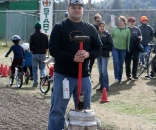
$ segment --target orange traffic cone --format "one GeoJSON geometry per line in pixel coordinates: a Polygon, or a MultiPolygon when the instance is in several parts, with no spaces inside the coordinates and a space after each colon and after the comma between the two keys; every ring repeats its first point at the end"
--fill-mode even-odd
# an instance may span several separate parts
{"type": "Polygon", "coordinates": [[[104,86],[103,91],[101,97],[101,99],[99,99],[100,103],[105,103],[110,101],[108,99],[107,96],[106,88],[104,86]]]}
{"type": "Polygon", "coordinates": [[[6,71],[7,73],[8,69],[7,64],[6,66],[5,64],[6,71]]]}
{"type": "Polygon", "coordinates": [[[7,77],[7,73],[6,68],[4,65],[2,72],[2,77],[7,77]]]}
{"type": "Polygon", "coordinates": [[[7,73],[9,77],[11,74],[11,66],[9,66],[7,70],[7,73]]]}
{"type": "Polygon", "coordinates": [[[0,69],[0,74],[2,74],[3,66],[3,64],[1,64],[0,69]]]}

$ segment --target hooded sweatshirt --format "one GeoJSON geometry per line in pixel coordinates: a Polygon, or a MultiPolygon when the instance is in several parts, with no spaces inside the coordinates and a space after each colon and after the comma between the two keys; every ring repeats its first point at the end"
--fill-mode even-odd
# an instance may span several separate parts
{"type": "Polygon", "coordinates": [[[25,51],[25,60],[23,62],[23,66],[32,66],[32,55],[30,51],[25,51]]]}

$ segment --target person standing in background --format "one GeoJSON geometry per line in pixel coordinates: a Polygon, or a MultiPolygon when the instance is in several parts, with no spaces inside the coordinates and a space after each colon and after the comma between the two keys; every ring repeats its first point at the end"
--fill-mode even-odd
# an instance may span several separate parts
{"type": "Polygon", "coordinates": [[[129,17],[128,19],[128,23],[131,34],[130,43],[130,52],[128,52],[127,51],[125,60],[126,68],[126,72],[127,80],[132,80],[133,77],[134,79],[138,79],[137,75],[137,71],[139,56],[139,51],[137,49],[137,44],[140,44],[140,42],[142,39],[142,37],[140,29],[138,27],[134,26],[136,21],[135,17],[129,17]],[[131,77],[131,61],[133,60],[132,74],[132,78],[131,77]]]}
{"type": "MultiPolygon", "coordinates": [[[[95,27],[98,32],[99,30],[99,24],[102,20],[102,18],[100,14],[98,12],[96,15],[95,13],[94,20],[94,27],[95,27]]],[[[89,66],[90,70],[90,74],[91,74],[93,65],[95,61],[95,58],[90,58],[90,65],[89,66]]],[[[100,76],[99,79],[100,80],[100,76]]],[[[100,75],[100,74],[99,73],[99,75],[100,75]]],[[[92,80],[92,82],[93,82],[93,81],[92,80]]],[[[100,82],[101,81],[99,81],[99,82],[100,82]]]]}
{"type": "Polygon", "coordinates": [[[98,32],[99,30],[99,24],[102,20],[102,16],[98,13],[96,15],[95,13],[94,20],[94,27],[95,27],[98,32]]]}
{"type": "MultiPolygon", "coordinates": [[[[148,24],[148,20],[147,16],[142,16],[140,19],[141,23],[142,24],[137,27],[141,30],[142,35],[142,39],[141,44],[143,45],[144,49],[144,51],[139,53],[141,54],[140,55],[145,52],[147,53],[150,52],[150,46],[147,44],[149,44],[151,40],[153,40],[154,35],[154,31],[152,27],[149,25],[148,24]]],[[[141,61],[143,65],[144,63],[144,57],[142,57],[144,56],[140,57],[140,61],[141,61]]]]}
{"type": "Polygon", "coordinates": [[[100,88],[95,90],[97,91],[101,91],[101,93],[104,87],[105,87],[108,92],[109,90],[109,80],[107,68],[108,64],[109,57],[109,53],[112,49],[113,45],[113,43],[110,33],[106,30],[105,29],[105,22],[103,21],[102,20],[99,24],[99,34],[101,38],[102,44],[102,51],[101,56],[97,58],[97,63],[100,76],[100,88]]]}
{"type": "Polygon", "coordinates": [[[125,60],[126,52],[127,51],[129,51],[130,39],[130,29],[126,26],[127,24],[127,20],[124,16],[120,16],[118,19],[118,26],[115,27],[112,31],[113,44],[114,46],[112,50],[113,60],[114,68],[114,72],[115,82],[121,82],[123,81],[122,77],[123,69],[123,64],[125,60]]]}
{"type": "Polygon", "coordinates": [[[38,20],[34,25],[35,31],[30,37],[30,50],[32,54],[32,63],[33,79],[33,87],[37,87],[38,83],[38,68],[39,66],[40,73],[40,77],[44,77],[46,75],[45,70],[45,65],[44,61],[46,60],[46,53],[48,49],[48,39],[47,35],[43,33],[39,30],[41,30],[41,24],[38,20]]]}

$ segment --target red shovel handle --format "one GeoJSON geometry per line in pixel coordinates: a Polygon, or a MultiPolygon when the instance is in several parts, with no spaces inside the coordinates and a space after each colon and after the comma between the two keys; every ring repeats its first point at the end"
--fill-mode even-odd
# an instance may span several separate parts
{"type": "MultiPolygon", "coordinates": [[[[78,75],[78,95],[80,95],[82,86],[82,62],[79,62],[79,66],[78,75]]],[[[83,42],[80,42],[80,45],[79,50],[83,50],[83,42]]]]}
{"type": "MultiPolygon", "coordinates": [[[[78,75],[78,97],[77,102],[78,100],[77,104],[81,101],[79,99],[80,95],[82,86],[82,62],[79,62],[79,66],[78,75]]],[[[80,42],[79,50],[83,50],[83,42],[80,42]]]]}

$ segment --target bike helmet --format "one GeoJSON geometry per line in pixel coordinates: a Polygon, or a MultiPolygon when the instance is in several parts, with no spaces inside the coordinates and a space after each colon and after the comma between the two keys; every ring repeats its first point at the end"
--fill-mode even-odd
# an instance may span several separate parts
{"type": "Polygon", "coordinates": [[[29,43],[23,43],[22,46],[24,50],[29,50],[29,43]]]}
{"type": "Polygon", "coordinates": [[[12,38],[12,42],[16,44],[17,43],[19,43],[20,39],[21,38],[17,35],[14,35],[12,38]]]}
{"type": "Polygon", "coordinates": [[[65,12],[64,17],[67,18],[68,16],[68,12],[65,12]]]}

